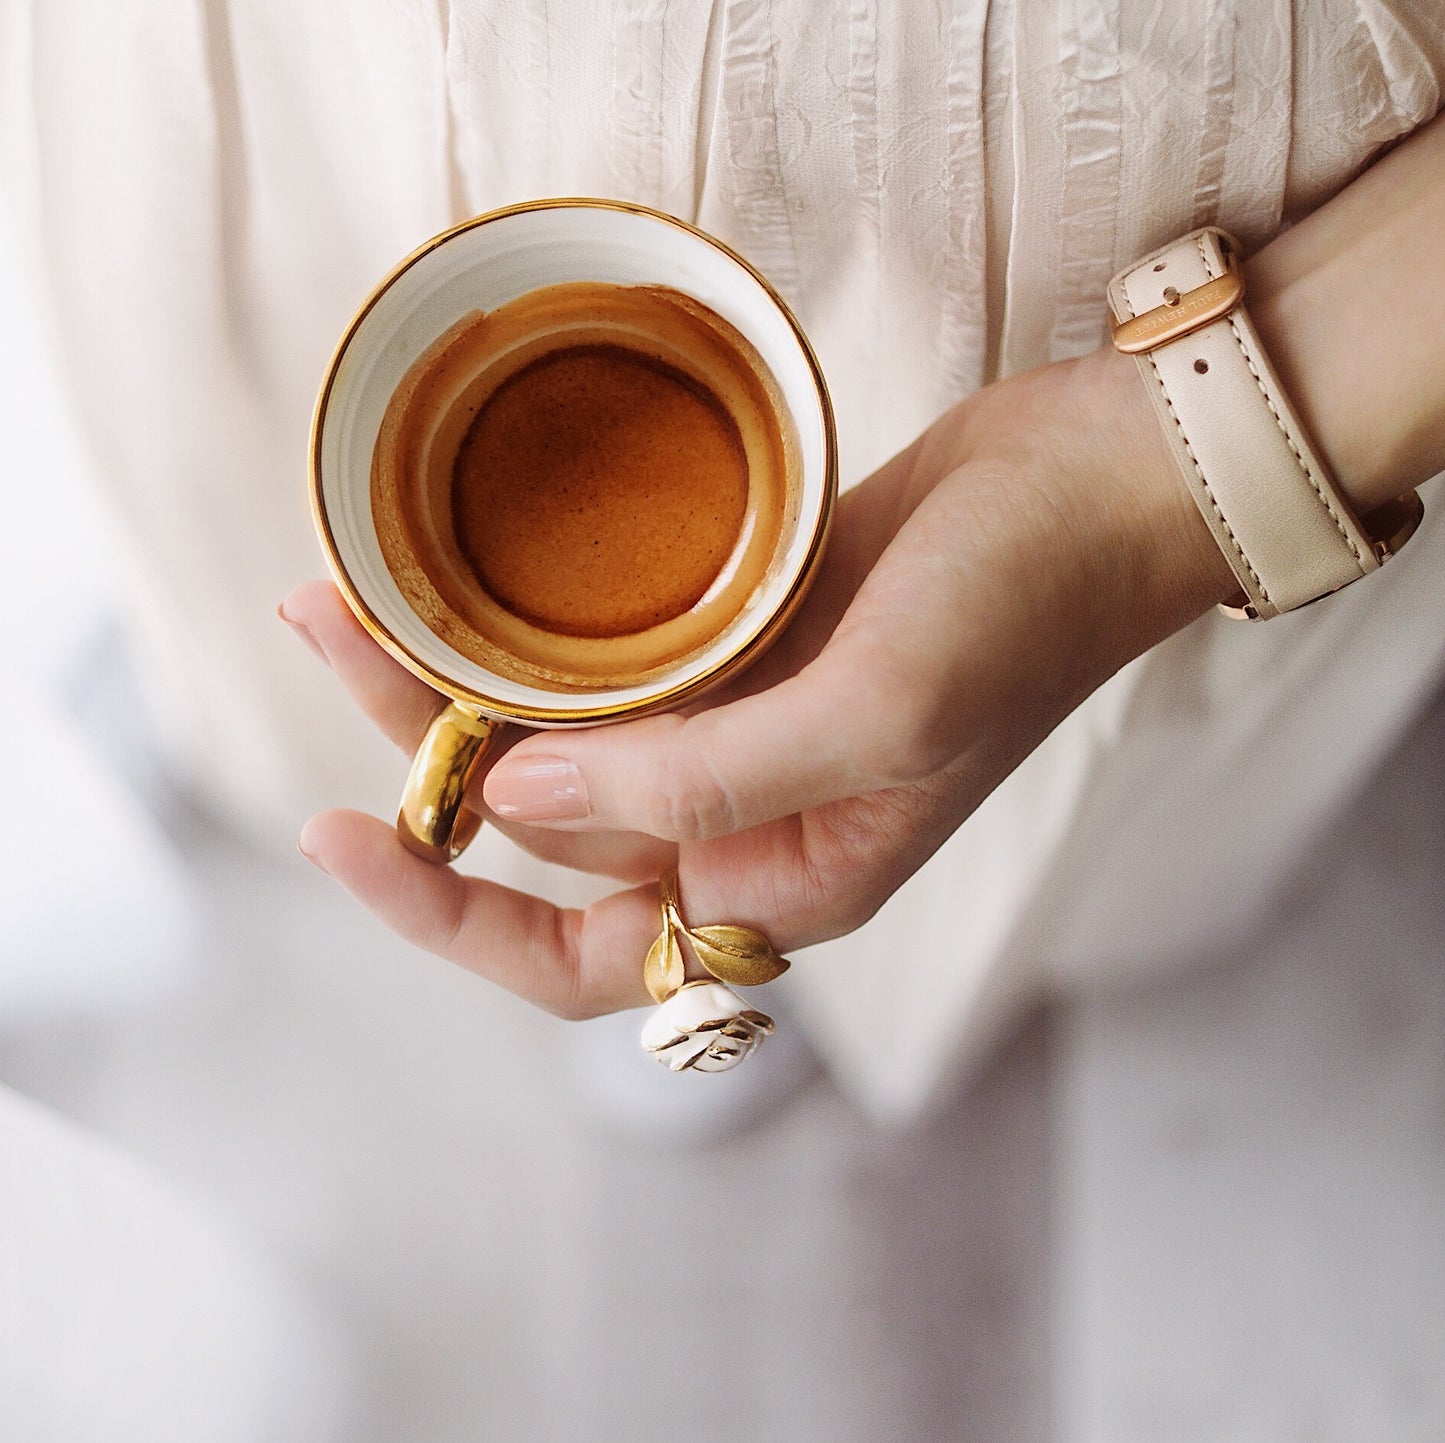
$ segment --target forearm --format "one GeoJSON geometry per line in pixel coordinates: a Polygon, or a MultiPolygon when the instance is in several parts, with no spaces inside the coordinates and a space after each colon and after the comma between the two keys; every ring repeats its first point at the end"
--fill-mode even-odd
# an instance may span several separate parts
{"type": "Polygon", "coordinates": [[[1357,511],[1366,512],[1445,469],[1445,119],[1443,115],[1375,164],[1333,200],[1258,253],[1247,265],[1247,305],[1286,390],[1357,511]]]}

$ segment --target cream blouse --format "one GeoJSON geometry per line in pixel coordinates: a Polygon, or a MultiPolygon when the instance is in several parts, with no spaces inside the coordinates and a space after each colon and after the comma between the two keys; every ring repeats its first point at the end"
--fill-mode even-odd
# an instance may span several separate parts
{"type": "MultiPolygon", "coordinates": [[[[864,476],[960,397],[999,376],[1096,347],[1104,339],[1104,285],[1115,268],[1178,233],[1217,220],[1253,248],[1339,190],[1378,150],[1435,114],[1445,73],[1445,10],[1434,0],[838,0],[360,0],[343,8],[279,0],[0,0],[0,177],[23,221],[27,263],[46,298],[77,417],[125,535],[132,613],[173,760],[231,815],[282,849],[311,807],[345,802],[390,808],[402,768],[272,616],[293,583],[322,569],[303,499],[308,415],[331,345],[372,283],[420,239],[473,212],[539,195],[593,194],[642,200],[695,222],[742,250],[787,294],[817,346],[837,404],[845,480],[864,476]]],[[[1126,669],[1062,725],[869,926],[806,956],[792,972],[794,1005],[847,1086],[878,1115],[912,1114],[937,1097],[1032,991],[1178,967],[1253,922],[1435,683],[1445,661],[1445,528],[1428,496],[1426,528],[1383,574],[1318,607],[1254,628],[1209,616],[1126,669]]],[[[490,874],[569,891],[492,837],[479,857],[490,874]]]]}

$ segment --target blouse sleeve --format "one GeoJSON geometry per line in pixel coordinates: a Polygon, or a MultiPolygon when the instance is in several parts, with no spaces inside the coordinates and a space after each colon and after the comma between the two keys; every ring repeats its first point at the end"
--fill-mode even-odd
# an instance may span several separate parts
{"type": "Polygon", "coordinates": [[[1445,90],[1445,6],[1438,0],[1325,0],[1324,5],[1303,7],[1295,23],[1293,133],[1285,184],[1284,214],[1294,221],[1321,205],[1364,168],[1380,150],[1413,132],[1439,111],[1445,90]]]}

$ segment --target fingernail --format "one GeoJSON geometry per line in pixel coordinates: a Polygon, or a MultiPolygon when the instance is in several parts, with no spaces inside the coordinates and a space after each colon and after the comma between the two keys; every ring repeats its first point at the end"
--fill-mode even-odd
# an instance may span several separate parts
{"type": "Polygon", "coordinates": [[[321,660],[329,666],[329,658],[312,631],[303,623],[294,620],[285,613],[284,602],[277,609],[277,615],[321,660]]]}
{"type": "Polygon", "coordinates": [[[296,844],[298,853],[309,862],[327,875],[330,875],[324,866],[315,855],[307,850],[304,846],[299,836],[296,844]]]}
{"type": "Polygon", "coordinates": [[[589,816],[590,806],[585,784],[578,768],[570,761],[553,757],[536,757],[516,760],[503,759],[485,780],[484,793],[487,803],[498,816],[519,821],[574,820],[589,816]]]}

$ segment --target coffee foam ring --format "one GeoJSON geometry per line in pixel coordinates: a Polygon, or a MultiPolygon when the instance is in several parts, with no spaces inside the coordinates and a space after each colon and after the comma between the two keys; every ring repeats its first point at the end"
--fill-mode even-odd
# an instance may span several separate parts
{"type": "Polygon", "coordinates": [[[746,626],[750,601],[778,571],[798,523],[798,445],[775,381],[748,341],[705,307],[663,287],[610,287],[633,303],[626,313],[578,320],[560,295],[575,286],[556,286],[557,306],[539,306],[535,324],[497,346],[496,325],[512,307],[464,317],[425,352],[393,394],[377,441],[372,482],[374,518],[384,557],[405,597],[430,628],[454,649],[503,677],[565,691],[601,690],[661,678],[721,636],[746,626]],[[452,464],[467,429],[493,392],[527,365],[564,346],[619,344],[676,368],[715,397],[732,418],[743,444],[749,475],[749,501],[738,540],[702,598],[684,614],[635,633],[607,638],[559,636],[507,610],[481,588],[454,535],[451,504],[452,464]],[[415,454],[426,505],[408,519],[398,499],[408,480],[397,472],[410,444],[409,430],[418,430],[415,454]],[[751,478],[781,475],[784,504],[772,518],[760,515],[762,490],[751,478]],[[438,563],[426,569],[418,557],[423,549],[438,563]],[[478,366],[471,353],[495,347],[478,366]],[[427,528],[421,537],[409,534],[410,525],[427,528]]]}

